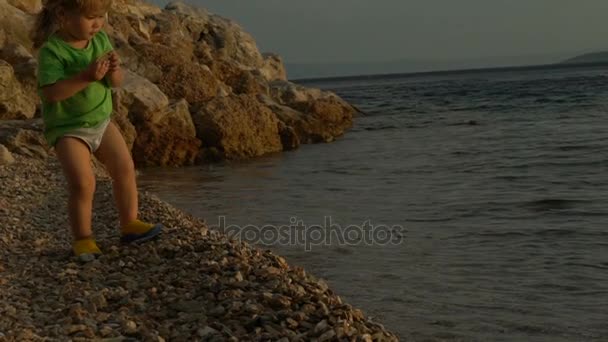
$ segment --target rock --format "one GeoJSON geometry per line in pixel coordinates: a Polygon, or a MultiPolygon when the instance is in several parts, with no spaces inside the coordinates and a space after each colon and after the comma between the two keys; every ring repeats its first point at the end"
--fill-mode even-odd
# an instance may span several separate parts
{"type": "Polygon", "coordinates": [[[199,328],[197,331],[198,336],[202,338],[208,338],[212,336],[213,335],[219,334],[219,332],[215,329],[212,328],[208,326],[207,326],[203,328],[199,328]]]}
{"type": "Polygon", "coordinates": [[[281,137],[284,149],[288,149],[293,148],[301,143],[331,142],[338,136],[342,135],[348,128],[352,126],[352,116],[354,112],[351,111],[350,106],[343,107],[341,103],[337,103],[333,106],[326,108],[306,108],[309,104],[305,102],[293,104],[294,108],[279,103],[267,96],[259,96],[258,99],[266,106],[271,109],[284,126],[280,126],[281,137]],[[337,111],[334,113],[330,112],[333,110],[337,111]],[[328,119],[333,120],[331,123],[328,119]],[[308,111],[308,113],[302,111],[308,111]]]}
{"type": "Polygon", "coordinates": [[[232,92],[235,94],[269,94],[269,88],[267,82],[259,71],[253,70],[245,70],[234,61],[226,60],[222,60],[216,61],[212,64],[212,71],[213,75],[230,87],[232,92]]]}
{"type": "Polygon", "coordinates": [[[282,59],[279,55],[271,53],[264,53],[263,56],[264,61],[264,65],[260,69],[262,76],[268,81],[274,81],[278,80],[287,81],[287,76],[285,68],[282,59]]]}
{"type": "Polygon", "coordinates": [[[25,94],[21,85],[15,77],[14,70],[12,66],[4,60],[0,60],[0,120],[19,119],[29,119],[34,116],[36,109],[36,105],[32,97],[25,94]]]}
{"type": "Polygon", "coordinates": [[[139,19],[143,19],[149,16],[153,16],[162,12],[162,10],[156,6],[150,4],[139,0],[114,0],[112,3],[112,11],[125,15],[131,16],[139,19]]]}
{"type": "Polygon", "coordinates": [[[343,135],[345,131],[351,127],[355,109],[336,95],[330,92],[307,88],[285,81],[275,81],[270,83],[270,92],[272,99],[263,99],[265,104],[269,105],[286,124],[295,127],[299,134],[302,141],[315,142],[323,141],[328,142],[333,140],[338,136],[343,135]],[[299,115],[285,109],[284,105],[305,115],[299,115]],[[274,100],[278,104],[270,105],[274,100]]]}
{"type": "Polygon", "coordinates": [[[83,324],[76,324],[74,325],[70,325],[65,327],[65,333],[68,335],[74,334],[74,333],[86,330],[87,328],[87,326],[83,324]]]}
{"type": "Polygon", "coordinates": [[[284,151],[294,150],[298,148],[300,144],[300,139],[294,128],[284,123],[284,121],[279,121],[279,126],[278,126],[280,138],[281,138],[281,143],[284,151]]]}
{"type": "Polygon", "coordinates": [[[75,304],[70,308],[69,315],[72,320],[72,322],[77,323],[82,323],[86,317],[87,316],[87,312],[82,308],[81,304],[75,304]]]}
{"type": "Polygon", "coordinates": [[[112,327],[108,326],[109,325],[104,325],[99,331],[99,332],[102,337],[106,337],[111,335],[113,332],[113,331],[112,327]]]}
{"type": "Polygon", "coordinates": [[[254,303],[250,303],[245,305],[245,311],[248,313],[252,314],[256,314],[260,313],[262,309],[261,310],[260,306],[254,303]]]}
{"type": "Polygon", "coordinates": [[[5,48],[3,47],[7,44],[7,40],[6,33],[2,27],[0,27],[0,49],[5,48]]]}
{"type": "Polygon", "coordinates": [[[9,43],[0,50],[0,59],[3,59],[12,65],[15,76],[21,86],[24,95],[23,97],[27,99],[27,102],[33,104],[36,112],[40,106],[40,100],[38,95],[37,80],[37,76],[36,74],[38,63],[27,48],[22,45],[15,43],[9,43]]]}
{"type": "Polygon", "coordinates": [[[353,124],[353,116],[355,112],[352,106],[349,105],[342,100],[336,97],[328,97],[311,102],[298,104],[294,108],[312,117],[322,123],[325,134],[321,133],[323,140],[327,142],[332,141],[337,137],[343,135],[353,124]]]}
{"type": "Polygon", "coordinates": [[[241,65],[246,69],[253,69],[261,67],[264,62],[262,57],[252,36],[246,32],[236,23],[228,19],[215,15],[211,15],[205,10],[190,6],[180,2],[175,1],[166,5],[165,9],[179,18],[179,21],[183,23],[184,30],[195,40],[200,42],[204,42],[211,47],[217,58],[224,59],[230,59],[241,65]]]}
{"type": "Polygon", "coordinates": [[[292,318],[287,318],[286,321],[287,325],[291,328],[294,329],[300,324],[297,321],[292,318]]]}
{"type": "MultiPolygon", "coordinates": [[[[4,165],[11,164],[15,161],[14,158],[10,152],[4,145],[0,144],[0,165],[4,165]]],[[[0,272],[1,270],[1,265],[0,267],[0,272]]]]}
{"type": "MultiPolygon", "coordinates": [[[[16,43],[24,46],[29,49],[32,47],[32,43],[29,37],[30,28],[33,24],[34,18],[20,9],[12,5],[6,0],[0,0],[0,29],[4,31],[6,39],[5,43],[16,43]]],[[[11,0],[12,3],[21,3],[25,4],[28,1],[16,0],[11,0]]]]}
{"type": "Polygon", "coordinates": [[[318,341],[321,342],[329,341],[333,339],[336,335],[336,332],[333,330],[328,330],[320,336],[318,337],[318,341]]]}
{"type": "Polygon", "coordinates": [[[327,320],[323,320],[316,325],[315,325],[313,333],[316,335],[318,335],[323,333],[329,328],[327,320]]]}
{"type": "Polygon", "coordinates": [[[118,96],[113,97],[115,111],[112,114],[112,121],[117,127],[121,133],[130,151],[132,150],[135,141],[137,136],[137,132],[134,126],[129,119],[128,109],[117,100],[118,96]]]}
{"type": "Polygon", "coordinates": [[[205,312],[205,308],[203,304],[199,301],[191,300],[193,301],[180,301],[172,305],[171,306],[172,309],[177,311],[189,313],[203,313],[205,312]]]}
{"type": "Polygon", "coordinates": [[[220,305],[216,307],[209,311],[209,315],[214,316],[222,316],[224,315],[226,311],[224,307],[220,305]]]}
{"type": "Polygon", "coordinates": [[[284,105],[293,106],[294,104],[311,102],[323,98],[335,96],[332,92],[325,92],[319,89],[311,88],[306,88],[291,82],[279,80],[276,80],[269,83],[270,89],[270,94],[273,99],[279,103],[284,105]]]}
{"type": "Polygon", "coordinates": [[[10,4],[23,11],[29,14],[36,14],[41,10],[42,6],[41,0],[8,0],[9,4],[10,4]]]}
{"type": "Polygon", "coordinates": [[[122,330],[125,334],[130,335],[135,334],[137,331],[137,325],[134,321],[130,320],[126,320],[122,322],[122,330]]]}
{"type": "Polygon", "coordinates": [[[215,99],[204,105],[199,112],[192,117],[197,130],[197,136],[202,140],[205,147],[214,147],[221,151],[223,159],[237,159],[258,156],[273,152],[281,151],[282,147],[278,130],[278,121],[269,109],[258,102],[254,97],[247,95],[240,95],[215,99]]]}
{"type": "Polygon", "coordinates": [[[107,307],[107,302],[105,297],[103,293],[96,293],[89,298],[89,301],[93,304],[99,309],[103,309],[107,307]]]}
{"type": "Polygon", "coordinates": [[[149,81],[129,71],[128,79],[122,89],[116,92],[116,97],[120,99],[115,102],[116,111],[114,115],[114,120],[119,127],[128,145],[132,149],[135,162],[141,166],[161,165],[172,166],[192,165],[197,159],[201,142],[196,138],[195,129],[188,108],[187,102],[180,100],[170,104],[168,98],[154,85],[149,81]]]}
{"type": "Polygon", "coordinates": [[[154,125],[147,123],[137,125],[138,134],[133,147],[133,155],[136,165],[141,166],[151,166],[155,165],[168,166],[176,166],[191,165],[195,163],[199,155],[199,149],[201,145],[201,141],[194,137],[189,137],[185,135],[178,129],[171,126],[163,125],[154,125]]]}
{"type": "Polygon", "coordinates": [[[269,302],[272,307],[277,309],[290,308],[292,303],[290,299],[288,297],[281,295],[275,294],[269,302]]]}
{"type": "Polygon", "coordinates": [[[159,122],[153,122],[151,123],[169,126],[181,132],[184,136],[191,137],[196,137],[196,129],[192,120],[191,113],[190,115],[188,102],[184,99],[181,99],[171,104],[164,110],[159,122]]]}
{"type": "Polygon", "coordinates": [[[33,119],[31,120],[0,120],[0,143],[7,147],[10,152],[34,158],[39,158],[43,159],[48,157],[50,149],[42,133],[43,124],[41,119],[33,119]]]}
{"type": "Polygon", "coordinates": [[[125,106],[129,113],[129,118],[132,123],[154,122],[160,120],[154,116],[159,116],[162,112],[169,104],[169,99],[159,88],[148,80],[130,71],[126,71],[123,85],[120,89],[116,91],[116,95],[120,97],[120,103],[125,106]]]}
{"type": "Polygon", "coordinates": [[[165,6],[165,10],[177,16],[180,22],[190,35],[191,39],[198,40],[203,35],[208,34],[211,14],[206,9],[195,6],[191,6],[179,1],[171,1],[165,6]]]}
{"type": "Polygon", "coordinates": [[[199,106],[205,102],[214,98],[220,89],[220,85],[209,69],[210,68],[197,64],[189,63],[191,64],[182,64],[169,67],[164,73],[162,78],[159,82],[160,89],[172,98],[184,98],[190,104],[194,106],[199,106]]]}
{"type": "Polygon", "coordinates": [[[0,58],[13,65],[27,63],[34,59],[31,53],[23,45],[16,43],[9,43],[4,46],[0,52],[0,58]]]}
{"type": "Polygon", "coordinates": [[[372,342],[373,340],[371,336],[372,335],[367,334],[363,334],[357,338],[357,341],[364,342],[372,342]]]}

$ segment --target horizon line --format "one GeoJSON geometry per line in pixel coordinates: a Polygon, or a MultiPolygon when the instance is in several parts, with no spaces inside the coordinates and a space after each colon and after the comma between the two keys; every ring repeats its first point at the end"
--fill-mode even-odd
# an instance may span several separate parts
{"type": "Polygon", "coordinates": [[[495,72],[518,71],[531,70],[554,69],[561,69],[587,67],[608,66],[608,61],[604,62],[576,63],[564,63],[538,64],[518,66],[485,67],[477,68],[453,69],[448,69],[427,71],[392,73],[366,74],[357,75],[309,77],[292,79],[287,80],[291,82],[305,82],[328,81],[343,81],[367,79],[372,80],[382,78],[397,78],[422,76],[443,75],[468,73],[483,72],[495,72]]]}

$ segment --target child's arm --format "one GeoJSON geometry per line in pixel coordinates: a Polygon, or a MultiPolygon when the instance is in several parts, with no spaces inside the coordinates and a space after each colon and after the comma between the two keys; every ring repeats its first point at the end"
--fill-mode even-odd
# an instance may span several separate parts
{"type": "Polygon", "coordinates": [[[113,49],[109,54],[108,60],[110,64],[108,74],[107,72],[106,79],[111,87],[119,87],[122,85],[124,78],[124,74],[120,66],[120,60],[118,55],[113,49]]]}
{"type": "Polygon", "coordinates": [[[71,78],[58,81],[50,85],[43,87],[41,90],[44,97],[47,102],[58,102],[69,98],[78,92],[84,89],[92,82],[102,79],[109,69],[109,62],[105,61],[97,61],[92,63],[88,68],[72,77],[71,78]]]}
{"type": "Polygon", "coordinates": [[[42,93],[44,97],[47,102],[56,102],[64,100],[71,97],[78,92],[84,89],[88,86],[91,81],[86,78],[84,72],[82,72],[69,79],[61,80],[51,85],[46,86],[42,88],[42,93]]]}
{"type": "Polygon", "coordinates": [[[122,85],[124,78],[124,74],[121,68],[119,67],[118,67],[112,71],[109,71],[106,76],[106,78],[109,83],[111,87],[119,87],[122,85]]]}

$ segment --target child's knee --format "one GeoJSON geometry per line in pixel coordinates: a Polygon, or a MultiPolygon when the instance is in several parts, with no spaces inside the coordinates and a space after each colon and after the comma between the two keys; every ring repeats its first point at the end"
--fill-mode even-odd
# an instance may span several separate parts
{"type": "Polygon", "coordinates": [[[93,175],[86,177],[80,177],[77,179],[73,179],[68,182],[68,186],[70,193],[74,195],[85,196],[93,196],[95,189],[95,179],[93,175]]]}
{"type": "Polygon", "coordinates": [[[113,179],[130,179],[135,177],[135,170],[133,160],[129,159],[117,165],[115,171],[114,169],[113,175],[111,175],[113,179]]]}

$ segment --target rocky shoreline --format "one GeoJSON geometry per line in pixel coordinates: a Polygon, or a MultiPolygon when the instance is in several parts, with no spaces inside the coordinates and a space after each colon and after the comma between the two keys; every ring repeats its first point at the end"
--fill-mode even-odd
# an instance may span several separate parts
{"type": "Polygon", "coordinates": [[[301,268],[289,266],[282,257],[228,238],[224,235],[207,229],[205,223],[170,206],[148,193],[140,193],[140,214],[145,220],[164,223],[168,227],[161,239],[141,246],[120,246],[118,242],[117,218],[112,197],[111,182],[102,168],[96,166],[97,188],[94,203],[93,226],[104,255],[90,263],[80,264],[69,254],[70,238],[65,207],[67,196],[59,166],[53,158],[42,160],[15,155],[12,163],[0,165],[0,223],[0,340],[15,341],[69,340],[134,341],[375,341],[396,341],[397,337],[366,317],[362,312],[346,303],[321,280],[314,277],[301,268]]]}
{"type": "MultiPolygon", "coordinates": [[[[97,178],[92,225],[104,256],[82,265],[70,255],[70,237],[66,210],[67,196],[59,164],[42,136],[43,127],[36,90],[36,60],[28,35],[35,14],[40,8],[41,0],[0,0],[0,341],[166,341],[397,341],[397,337],[345,302],[322,281],[296,267],[290,267],[282,257],[230,239],[216,231],[210,231],[203,222],[146,193],[140,194],[140,218],[165,224],[167,228],[160,240],[140,246],[120,246],[110,179],[96,160],[92,160],[97,178]]],[[[253,38],[230,20],[181,3],[171,3],[163,9],[135,0],[114,0],[106,29],[124,62],[126,77],[123,87],[113,90],[114,110],[112,118],[123,134],[138,166],[155,165],[179,166],[220,160],[241,159],[298,148],[300,144],[333,141],[351,127],[355,108],[333,93],[299,86],[288,81],[280,56],[259,53],[253,38]]]]}
{"type": "MultiPolygon", "coordinates": [[[[271,53],[261,53],[252,37],[233,21],[210,13],[203,9],[176,2],[169,3],[164,9],[136,0],[114,0],[105,28],[121,58],[125,72],[125,81],[121,88],[113,89],[114,111],[112,117],[129,145],[138,166],[162,165],[179,166],[223,160],[245,159],[298,148],[302,144],[334,141],[351,127],[356,109],[334,93],[301,86],[288,81],[285,68],[280,57],[271,53]]],[[[6,120],[18,120],[28,127],[41,127],[39,101],[36,88],[36,54],[28,37],[36,13],[40,7],[40,0],[0,0],[0,130],[6,120]]],[[[0,137],[0,143],[12,151],[19,148],[7,145],[8,136],[40,136],[41,130],[18,127],[0,137]]]]}

